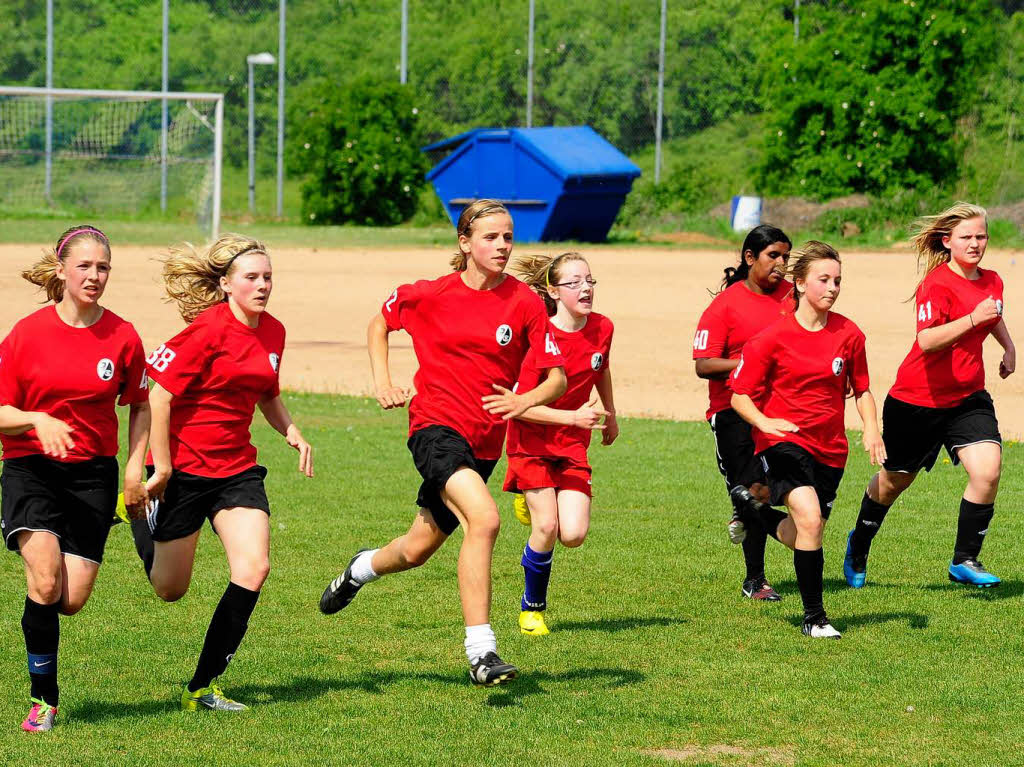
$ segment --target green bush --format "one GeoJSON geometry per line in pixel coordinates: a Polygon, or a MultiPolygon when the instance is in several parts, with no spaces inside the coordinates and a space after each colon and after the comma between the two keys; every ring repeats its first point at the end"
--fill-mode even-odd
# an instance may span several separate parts
{"type": "Polygon", "coordinates": [[[411,217],[416,209],[427,163],[422,152],[418,113],[409,90],[396,83],[360,80],[344,86],[326,84],[314,90],[293,114],[297,134],[291,146],[291,165],[306,177],[302,187],[302,220],[310,224],[330,224],[395,225],[411,217]]]}

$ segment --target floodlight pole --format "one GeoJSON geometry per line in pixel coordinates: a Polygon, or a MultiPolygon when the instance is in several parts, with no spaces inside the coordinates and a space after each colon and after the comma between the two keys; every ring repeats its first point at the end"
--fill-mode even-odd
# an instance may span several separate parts
{"type": "Polygon", "coordinates": [[[533,89],[534,66],[534,37],[535,15],[535,0],[529,0],[528,43],[527,97],[526,112],[526,128],[532,127],[533,89]]]}
{"type": "Polygon", "coordinates": [[[794,41],[796,44],[799,40],[799,18],[800,0],[794,0],[794,41]]]}
{"type": "Polygon", "coordinates": [[[662,156],[662,145],[664,98],[664,80],[667,6],[667,0],[661,0],[661,9],[658,80],[656,128],[655,167],[654,184],[660,183],[662,156]]]}
{"type": "MultiPolygon", "coordinates": [[[[166,213],[167,205],[167,193],[168,149],[167,145],[168,131],[168,102],[165,97],[161,103],[161,176],[160,199],[161,211],[166,213]]],[[[169,6],[169,0],[162,0],[162,92],[166,93],[168,89],[169,6]]]]}
{"type": "MultiPolygon", "coordinates": [[[[45,102],[45,197],[48,203],[52,203],[52,165],[53,143],[53,97],[47,94],[45,102]]],[[[46,89],[53,89],[53,0],[47,0],[46,11],[46,89]]]]}
{"type": "Polygon", "coordinates": [[[286,34],[286,0],[280,0],[279,11],[279,29],[278,76],[278,124],[277,147],[277,197],[276,214],[278,218],[283,217],[284,150],[285,110],[285,56],[286,34]]]}
{"type": "Polygon", "coordinates": [[[250,213],[255,213],[255,181],[254,148],[254,69],[256,65],[271,65],[275,63],[274,57],[268,51],[257,54],[251,54],[246,57],[248,69],[248,203],[250,213]]]}
{"type": "Polygon", "coordinates": [[[400,62],[400,84],[407,84],[408,45],[408,0],[402,0],[401,5],[401,39],[400,62]]]}

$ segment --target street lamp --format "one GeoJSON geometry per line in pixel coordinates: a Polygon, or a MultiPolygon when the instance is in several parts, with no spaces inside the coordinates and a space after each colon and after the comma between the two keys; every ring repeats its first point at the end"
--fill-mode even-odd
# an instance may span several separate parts
{"type": "Polygon", "coordinates": [[[248,201],[250,213],[255,213],[254,191],[255,187],[254,151],[254,65],[272,65],[276,63],[275,57],[267,51],[259,53],[247,55],[246,60],[248,67],[248,201]]]}

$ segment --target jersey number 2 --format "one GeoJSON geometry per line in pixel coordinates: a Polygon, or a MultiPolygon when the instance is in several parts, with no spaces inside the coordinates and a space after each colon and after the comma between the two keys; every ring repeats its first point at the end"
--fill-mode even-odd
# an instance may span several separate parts
{"type": "Polygon", "coordinates": [[[161,345],[150,354],[147,358],[147,363],[151,365],[156,371],[161,372],[165,371],[170,362],[175,358],[176,353],[165,345],[161,345]]]}

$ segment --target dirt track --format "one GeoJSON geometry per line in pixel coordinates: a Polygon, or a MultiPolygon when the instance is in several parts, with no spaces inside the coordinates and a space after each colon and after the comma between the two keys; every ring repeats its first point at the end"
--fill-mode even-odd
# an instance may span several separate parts
{"type": "MultiPolygon", "coordinates": [[[[695,377],[691,357],[693,332],[698,316],[710,299],[707,290],[717,285],[723,267],[737,259],[731,252],[641,248],[601,247],[586,251],[598,281],[597,308],[612,317],[617,329],[612,355],[618,409],[622,414],[702,420],[706,405],[706,384],[695,377]]],[[[292,389],[368,395],[371,386],[364,343],[367,321],[397,284],[445,273],[449,252],[441,248],[315,250],[283,247],[274,249],[275,287],[270,309],[288,328],[288,343],[282,367],[282,383],[292,389]]],[[[875,395],[880,403],[911,343],[914,327],[912,304],[902,302],[916,285],[914,257],[907,251],[881,253],[852,252],[844,256],[843,292],[836,309],[857,322],[867,335],[869,362],[875,395]]],[[[123,247],[114,249],[114,271],[103,303],[136,325],[147,348],[155,347],[183,326],[172,307],[162,302],[157,249],[123,247]]],[[[0,245],[0,332],[6,333],[13,322],[38,306],[38,295],[16,275],[42,252],[39,245],[0,245]]],[[[987,385],[995,400],[1004,437],[1019,438],[1024,434],[1024,370],[1003,382],[995,373],[1002,350],[991,339],[986,346],[987,385]]],[[[1024,306],[1024,281],[1015,274],[1022,253],[990,251],[984,265],[999,271],[1006,285],[1007,325],[1018,344],[1024,344],[1024,326],[1015,307],[1024,306]]],[[[415,363],[409,338],[403,334],[392,338],[392,370],[395,383],[411,384],[415,363]]],[[[851,404],[846,421],[853,426],[859,421],[851,404]]],[[[519,253],[535,250],[529,246],[520,246],[519,253]]]]}

